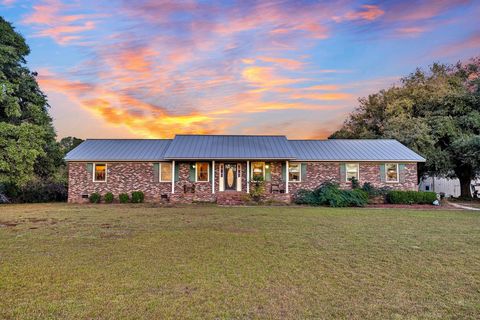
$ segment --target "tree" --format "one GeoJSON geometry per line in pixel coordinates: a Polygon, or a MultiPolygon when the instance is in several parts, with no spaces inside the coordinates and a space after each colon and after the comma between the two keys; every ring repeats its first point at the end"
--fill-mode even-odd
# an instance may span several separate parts
{"type": "Polygon", "coordinates": [[[480,175],[480,58],[475,58],[464,64],[449,65],[433,64],[427,72],[420,69],[401,80],[401,84],[360,99],[359,105],[349,116],[340,130],[332,134],[329,138],[391,138],[396,139],[426,157],[426,163],[419,166],[420,175],[437,175],[460,179],[462,197],[471,197],[470,188],[470,181],[480,175]]]}
{"type": "Polygon", "coordinates": [[[11,185],[18,188],[23,186],[36,177],[44,178],[50,175],[62,161],[62,155],[55,140],[56,134],[52,124],[52,120],[48,113],[49,108],[45,94],[41,91],[35,78],[37,74],[30,71],[25,65],[25,57],[29,54],[30,50],[23,37],[15,31],[11,24],[0,17],[0,183],[11,185]]]}
{"type": "Polygon", "coordinates": [[[70,137],[65,137],[60,140],[60,143],[59,143],[63,153],[65,155],[70,151],[72,150],[84,141],[85,140],[75,137],[68,136],[70,137]]]}

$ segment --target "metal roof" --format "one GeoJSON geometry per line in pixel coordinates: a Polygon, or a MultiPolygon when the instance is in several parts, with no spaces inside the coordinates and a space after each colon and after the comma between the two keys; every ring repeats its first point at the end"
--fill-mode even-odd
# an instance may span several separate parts
{"type": "Polygon", "coordinates": [[[243,135],[177,135],[165,154],[165,159],[262,159],[295,159],[296,157],[294,152],[285,136],[265,136],[243,135]]]}
{"type": "Polygon", "coordinates": [[[350,140],[338,139],[331,139],[327,140],[289,140],[290,144],[295,151],[298,160],[327,161],[402,161],[425,162],[425,159],[396,140],[376,139],[354,139],[350,140]]]}
{"type": "Polygon", "coordinates": [[[425,159],[396,140],[344,140],[340,139],[320,140],[287,140],[285,136],[222,135],[177,135],[174,140],[168,139],[88,139],[67,154],[65,158],[66,161],[150,161],[173,160],[213,160],[217,159],[248,160],[273,160],[277,159],[307,161],[397,161],[424,162],[425,159]]]}
{"type": "Polygon", "coordinates": [[[172,140],[170,139],[88,139],[67,154],[65,158],[66,161],[151,161],[163,160],[165,152],[172,140]]]}

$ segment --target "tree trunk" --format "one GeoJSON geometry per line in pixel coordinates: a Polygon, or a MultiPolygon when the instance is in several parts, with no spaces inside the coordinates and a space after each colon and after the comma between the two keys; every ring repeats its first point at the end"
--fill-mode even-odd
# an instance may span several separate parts
{"type": "Polygon", "coordinates": [[[473,198],[471,192],[471,177],[459,176],[460,183],[461,189],[461,193],[460,197],[463,198],[473,198]]]}

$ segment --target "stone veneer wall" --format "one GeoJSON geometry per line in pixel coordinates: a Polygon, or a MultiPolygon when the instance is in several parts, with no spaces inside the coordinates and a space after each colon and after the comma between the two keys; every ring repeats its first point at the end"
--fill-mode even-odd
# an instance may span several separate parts
{"type": "MultiPolygon", "coordinates": [[[[117,199],[119,193],[130,193],[134,191],[143,191],[145,195],[145,201],[152,202],[160,202],[162,193],[170,196],[172,202],[189,203],[194,201],[205,202],[215,202],[219,188],[219,172],[220,162],[215,162],[215,194],[212,194],[212,182],[195,182],[189,181],[189,162],[179,162],[179,179],[175,183],[175,193],[171,195],[171,182],[154,182],[153,165],[149,162],[113,162],[107,163],[107,182],[92,182],[92,174],[87,172],[86,163],[72,162],[68,164],[69,174],[69,187],[68,202],[85,202],[89,199],[82,199],[82,195],[97,192],[103,195],[108,192],[112,192],[117,199]],[[184,185],[191,190],[192,185],[195,185],[195,192],[184,193],[184,185]]],[[[331,180],[339,182],[340,176],[340,164],[324,162],[307,162],[307,176],[302,178],[302,182],[289,182],[289,188],[290,194],[270,194],[272,184],[282,185],[285,189],[285,183],[282,179],[282,161],[270,162],[271,180],[265,182],[266,193],[264,200],[288,202],[291,195],[295,194],[299,189],[313,189],[325,181],[331,180]]],[[[408,190],[417,190],[417,163],[407,163],[405,169],[400,178],[401,183],[386,183],[380,181],[380,168],[378,163],[360,163],[360,183],[369,182],[376,187],[388,186],[395,189],[408,190]]],[[[242,192],[246,192],[246,162],[241,162],[242,192]]],[[[350,188],[350,182],[340,182],[341,187],[350,188]]]]}

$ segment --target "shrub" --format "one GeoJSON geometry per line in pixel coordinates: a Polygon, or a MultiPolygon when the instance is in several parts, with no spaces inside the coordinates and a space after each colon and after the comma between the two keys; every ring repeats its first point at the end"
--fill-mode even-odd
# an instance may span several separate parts
{"type": "Polygon", "coordinates": [[[142,203],[144,200],[144,193],[141,191],[133,191],[131,195],[131,202],[134,203],[142,203]]]}
{"type": "Polygon", "coordinates": [[[351,187],[352,189],[356,189],[360,188],[360,185],[358,179],[354,178],[356,177],[352,177],[348,179],[351,183],[351,187]]]}
{"type": "Polygon", "coordinates": [[[264,177],[257,176],[252,179],[254,183],[253,187],[250,190],[250,196],[252,200],[259,203],[262,197],[265,193],[265,184],[263,178],[264,177]]]}
{"type": "Polygon", "coordinates": [[[0,184],[0,192],[8,199],[12,202],[23,203],[34,203],[58,201],[66,201],[67,197],[67,184],[64,182],[60,182],[49,180],[37,179],[33,179],[24,186],[22,187],[15,186],[11,184],[0,184]]]}
{"type": "Polygon", "coordinates": [[[89,198],[90,202],[93,203],[100,203],[101,199],[101,195],[98,193],[92,193],[89,198]]]}
{"type": "Polygon", "coordinates": [[[119,199],[120,203],[128,203],[130,199],[129,200],[129,195],[126,193],[122,193],[120,194],[119,195],[119,199]]]}
{"type": "Polygon", "coordinates": [[[362,187],[361,189],[367,193],[369,197],[373,197],[378,196],[385,195],[391,190],[389,187],[385,187],[377,188],[373,186],[370,182],[365,182],[362,187]]]}
{"type": "Polygon", "coordinates": [[[348,190],[340,190],[338,184],[331,182],[325,182],[313,191],[307,190],[299,190],[296,195],[295,199],[295,203],[300,204],[315,205],[313,206],[322,205],[328,205],[332,207],[362,206],[366,205],[368,201],[368,194],[364,191],[360,189],[348,190]]]}
{"type": "Polygon", "coordinates": [[[109,192],[105,194],[104,199],[105,203],[112,203],[114,199],[114,197],[113,193],[109,192]]]}
{"type": "Polygon", "coordinates": [[[432,204],[436,199],[437,201],[437,196],[435,192],[431,192],[409,191],[389,191],[387,194],[387,202],[393,204],[432,204]]]}

